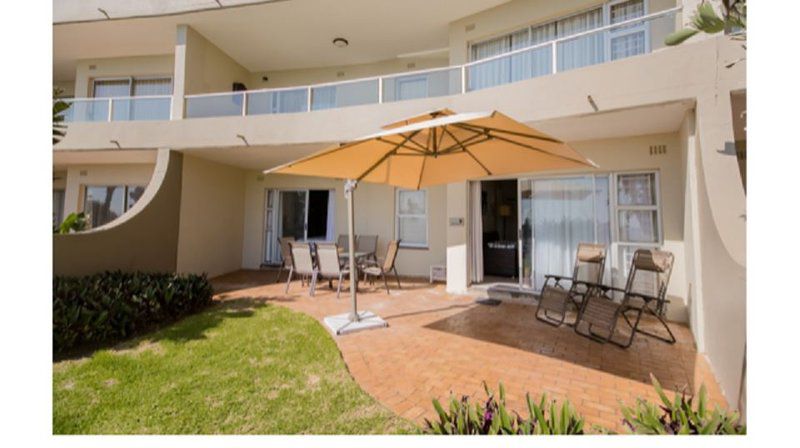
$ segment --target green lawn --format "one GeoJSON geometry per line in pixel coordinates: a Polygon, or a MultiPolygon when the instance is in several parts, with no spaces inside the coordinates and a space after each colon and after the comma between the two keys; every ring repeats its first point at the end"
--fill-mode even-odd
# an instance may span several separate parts
{"type": "Polygon", "coordinates": [[[361,390],[349,374],[332,338],[320,324],[310,317],[278,306],[242,300],[220,305],[114,349],[100,350],[86,358],[56,362],[53,368],[53,431],[57,434],[149,434],[185,434],[406,433],[414,430],[411,424],[393,414],[361,390]]]}

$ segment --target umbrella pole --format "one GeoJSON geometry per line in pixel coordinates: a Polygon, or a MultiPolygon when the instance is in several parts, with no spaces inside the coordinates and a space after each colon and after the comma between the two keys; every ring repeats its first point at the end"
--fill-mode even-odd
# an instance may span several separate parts
{"type": "Polygon", "coordinates": [[[354,214],[354,191],[357,185],[357,181],[353,180],[347,180],[345,184],[345,194],[347,198],[348,218],[348,234],[349,256],[350,290],[352,309],[349,317],[351,321],[356,322],[360,320],[357,310],[357,287],[358,273],[356,269],[355,256],[354,214]]]}

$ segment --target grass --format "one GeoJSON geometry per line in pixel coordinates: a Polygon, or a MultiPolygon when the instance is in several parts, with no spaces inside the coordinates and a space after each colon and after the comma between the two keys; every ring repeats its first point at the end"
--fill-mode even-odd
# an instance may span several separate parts
{"type": "Polygon", "coordinates": [[[85,358],[56,362],[53,368],[53,433],[60,434],[322,434],[405,433],[414,431],[413,425],[393,414],[361,390],[349,374],[334,342],[324,328],[311,317],[278,306],[243,299],[216,305],[205,312],[189,317],[161,330],[110,349],[100,350],[85,358]]]}

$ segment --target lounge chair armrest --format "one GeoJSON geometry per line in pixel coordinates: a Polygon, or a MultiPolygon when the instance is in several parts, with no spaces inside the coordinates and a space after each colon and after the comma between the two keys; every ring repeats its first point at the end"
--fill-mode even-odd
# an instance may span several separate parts
{"type": "Polygon", "coordinates": [[[558,286],[562,286],[560,282],[573,282],[573,278],[571,277],[559,275],[549,274],[545,276],[545,280],[544,285],[547,286],[550,280],[554,281],[553,285],[558,286]]]}

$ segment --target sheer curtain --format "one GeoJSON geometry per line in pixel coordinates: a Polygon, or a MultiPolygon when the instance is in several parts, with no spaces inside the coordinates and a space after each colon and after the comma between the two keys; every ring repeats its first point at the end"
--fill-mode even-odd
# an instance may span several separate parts
{"type": "Polygon", "coordinates": [[[533,226],[534,248],[534,288],[539,289],[543,283],[545,274],[571,275],[578,243],[595,241],[595,207],[594,183],[592,177],[577,177],[579,178],[539,179],[533,181],[533,226]]]}
{"type": "MultiPolygon", "coordinates": [[[[570,40],[564,41],[558,44],[558,70],[561,71],[573,69],[603,62],[604,58],[604,33],[599,32],[570,40]]],[[[603,16],[602,7],[557,21],[558,38],[562,38],[603,26],[603,16]]]]}
{"type": "Polygon", "coordinates": [[[471,282],[483,282],[484,267],[483,266],[483,241],[481,187],[480,181],[470,181],[469,208],[469,223],[470,229],[469,233],[471,252],[471,266],[471,282]]]}

